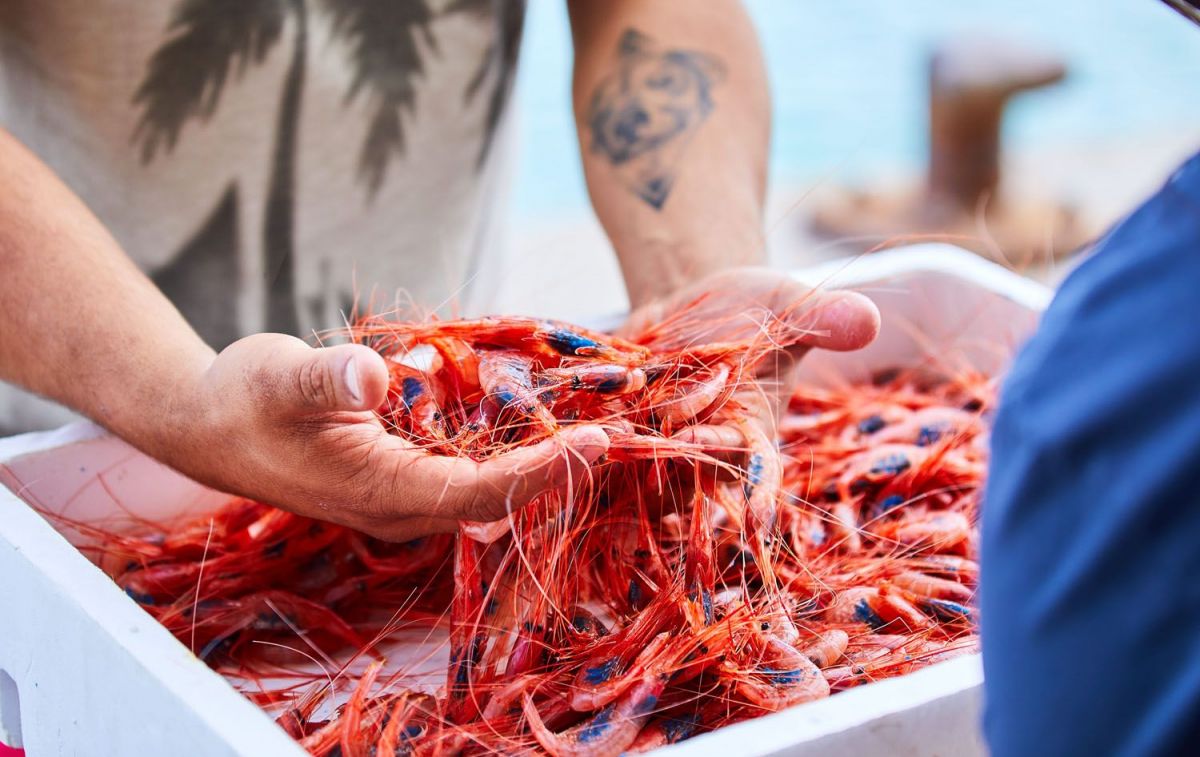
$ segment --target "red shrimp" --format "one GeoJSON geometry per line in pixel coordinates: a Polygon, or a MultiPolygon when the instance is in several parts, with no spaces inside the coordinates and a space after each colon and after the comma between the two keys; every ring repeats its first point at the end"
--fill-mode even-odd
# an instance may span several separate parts
{"type": "Polygon", "coordinates": [[[646,722],[655,712],[659,704],[659,699],[671,678],[682,662],[692,657],[695,649],[702,649],[722,631],[710,628],[703,634],[693,637],[673,637],[670,632],[658,634],[638,658],[639,673],[619,697],[603,707],[591,718],[558,734],[547,728],[531,697],[526,695],[524,701],[524,711],[534,737],[543,748],[556,757],[606,757],[621,754],[634,742],[646,722]]]}
{"type": "Polygon", "coordinates": [[[832,605],[825,610],[824,617],[829,622],[843,624],[864,623],[876,631],[902,629],[915,630],[932,626],[931,621],[903,597],[884,588],[854,587],[840,592],[832,605]]]}
{"type": "Polygon", "coordinates": [[[602,664],[583,668],[576,680],[576,686],[570,695],[569,702],[572,709],[579,712],[594,712],[615,700],[641,679],[650,665],[654,664],[668,643],[670,635],[665,633],[654,638],[638,655],[625,671],[619,670],[620,658],[613,656],[602,664]]]}
{"type": "Polygon", "coordinates": [[[911,445],[901,444],[887,444],[873,447],[852,457],[846,465],[837,482],[838,494],[843,501],[849,501],[870,487],[881,485],[924,463],[929,455],[925,449],[911,445]]]}
{"type": "Polygon", "coordinates": [[[801,652],[820,668],[825,668],[829,667],[842,658],[845,653],[849,640],[849,635],[842,629],[831,629],[820,633],[815,640],[803,648],[801,652]]]}
{"type": "Polygon", "coordinates": [[[606,395],[621,395],[632,394],[640,391],[646,386],[646,374],[642,368],[602,363],[583,363],[555,368],[546,368],[538,377],[546,381],[543,389],[557,392],[579,392],[606,395]]]}
{"type": "Polygon", "coordinates": [[[534,387],[532,378],[533,362],[530,357],[513,351],[487,351],[481,357],[479,367],[480,384],[488,400],[500,411],[511,411],[522,417],[533,417],[548,428],[556,428],[557,422],[539,396],[539,390],[534,387]]]}
{"type": "Polygon", "coordinates": [[[447,715],[452,722],[463,723],[477,716],[479,712],[478,700],[474,689],[476,669],[482,659],[488,640],[483,618],[485,590],[480,566],[482,546],[461,532],[456,539],[454,567],[455,592],[451,608],[450,661],[447,670],[447,715]]]}
{"type": "Polygon", "coordinates": [[[382,667],[382,661],[375,661],[370,664],[362,675],[353,693],[342,712],[340,720],[342,724],[340,739],[341,753],[347,757],[366,757],[366,745],[362,744],[359,739],[363,724],[363,712],[367,697],[382,667]]]}
{"type": "Polygon", "coordinates": [[[273,590],[260,592],[232,600],[198,604],[194,619],[190,618],[191,604],[177,607],[158,617],[158,621],[181,636],[186,629],[194,632],[196,644],[202,646],[196,655],[204,660],[221,644],[248,630],[290,633],[295,629],[336,639],[355,649],[365,649],[369,646],[345,620],[328,608],[288,592],[273,590]]]}
{"type": "Polygon", "coordinates": [[[731,369],[727,363],[719,363],[696,377],[689,377],[665,386],[670,386],[667,396],[652,400],[652,410],[669,428],[692,420],[716,402],[721,395],[727,391],[731,369]]]}
{"type": "Polygon", "coordinates": [[[307,723],[318,705],[329,691],[327,681],[317,681],[276,718],[276,723],[294,739],[299,740],[305,736],[307,723]]]}
{"type": "Polygon", "coordinates": [[[818,667],[806,656],[777,638],[766,636],[763,640],[760,660],[751,674],[741,676],[737,682],[737,691],[755,706],[771,711],[776,711],[805,702],[829,696],[829,685],[818,667]]]}
{"type": "Polygon", "coordinates": [[[643,728],[634,741],[624,752],[628,754],[638,754],[647,752],[680,742],[689,738],[699,732],[702,721],[700,712],[677,716],[658,718],[652,721],[643,728]]]}
{"type": "Polygon", "coordinates": [[[409,418],[412,425],[412,432],[419,441],[441,441],[447,437],[445,420],[441,408],[445,398],[444,393],[434,376],[412,367],[395,361],[387,361],[391,379],[386,408],[381,413],[386,416],[409,418]]]}
{"type": "Polygon", "coordinates": [[[693,509],[686,551],[684,580],[686,589],[685,615],[693,628],[710,625],[715,621],[713,599],[715,577],[712,505],[710,498],[702,486],[697,485],[693,500],[693,509]]]}
{"type": "Polygon", "coordinates": [[[969,601],[974,594],[973,590],[962,584],[952,580],[932,576],[914,571],[904,571],[891,577],[890,581],[896,586],[923,597],[938,599],[946,599],[958,601],[969,601]]]}
{"type": "Polygon", "coordinates": [[[966,516],[961,513],[950,511],[935,511],[909,508],[898,520],[881,523],[872,529],[879,536],[907,546],[925,546],[939,552],[950,552],[965,545],[971,533],[971,526],[966,516]]]}

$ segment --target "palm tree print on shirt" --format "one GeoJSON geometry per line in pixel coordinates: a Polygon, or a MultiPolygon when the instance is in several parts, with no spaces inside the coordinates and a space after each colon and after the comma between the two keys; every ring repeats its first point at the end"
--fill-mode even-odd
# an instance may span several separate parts
{"type": "MultiPolygon", "coordinates": [[[[425,71],[418,40],[436,55],[440,53],[430,26],[436,17],[426,0],[180,0],[168,27],[168,36],[151,57],[133,104],[143,110],[133,138],[144,163],[174,149],[188,121],[206,122],[215,114],[227,82],[262,62],[282,39],[289,19],[292,25],[291,54],[279,101],[263,225],[263,244],[267,281],[265,325],[271,331],[296,334],[299,330],[293,269],[298,131],[307,60],[309,13],[327,13],[334,37],[347,47],[354,73],[344,101],[347,106],[365,97],[370,112],[367,133],[359,152],[358,175],[369,201],[384,183],[391,158],[405,155],[405,118],[415,116],[416,85],[425,71]]],[[[468,102],[477,96],[494,65],[499,69],[493,80],[479,162],[482,166],[512,84],[524,12],[524,0],[455,0],[444,12],[483,14],[491,7],[501,20],[499,37],[487,51],[464,96],[468,102]]],[[[203,335],[222,346],[238,334],[203,335]]],[[[237,235],[202,232],[198,237],[228,240],[237,235]]],[[[236,214],[220,213],[213,216],[237,224],[236,214]]],[[[175,269],[171,280],[183,279],[175,269]]]]}

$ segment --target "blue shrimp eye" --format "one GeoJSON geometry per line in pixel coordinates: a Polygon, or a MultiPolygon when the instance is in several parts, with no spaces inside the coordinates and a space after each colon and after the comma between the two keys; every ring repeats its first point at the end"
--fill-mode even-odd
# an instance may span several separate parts
{"type": "Polygon", "coordinates": [[[944,433],[949,430],[947,426],[943,425],[933,425],[923,426],[919,431],[916,443],[917,446],[928,446],[935,443],[941,439],[944,433]]]}
{"type": "Polygon", "coordinates": [[[854,607],[854,617],[859,621],[867,624],[877,631],[881,630],[887,626],[887,622],[882,619],[874,610],[866,600],[862,598],[854,607]]]}
{"type": "Polygon", "coordinates": [[[743,485],[743,495],[748,500],[752,495],[755,488],[762,482],[764,467],[764,457],[759,453],[754,453],[749,460],[746,469],[746,479],[743,485]]]}
{"type": "Polygon", "coordinates": [[[636,607],[640,605],[643,597],[641,587],[637,584],[636,579],[631,579],[629,586],[627,600],[630,605],[636,607]]]}
{"type": "Polygon", "coordinates": [[[634,716],[643,715],[653,711],[657,705],[658,697],[653,694],[647,694],[644,699],[637,703],[634,708],[634,716]]]}
{"type": "Polygon", "coordinates": [[[969,622],[973,621],[971,609],[959,603],[948,600],[930,598],[924,602],[924,606],[934,614],[940,621],[949,622],[964,619],[969,622]]]}
{"type": "Polygon", "coordinates": [[[578,736],[579,741],[585,743],[595,741],[604,735],[610,729],[614,706],[610,704],[596,714],[592,721],[582,728],[578,736]]]}
{"type": "Polygon", "coordinates": [[[594,685],[602,684],[608,681],[616,670],[618,662],[617,658],[613,658],[596,666],[590,667],[585,670],[584,676],[587,683],[594,685]]]}
{"type": "Polygon", "coordinates": [[[561,354],[569,356],[577,356],[593,354],[600,349],[601,345],[596,341],[566,329],[553,329],[547,333],[545,337],[547,342],[553,349],[561,354]]]}
{"type": "Polygon", "coordinates": [[[699,723],[699,715],[690,715],[682,718],[671,718],[664,722],[662,727],[668,743],[673,744],[683,740],[691,736],[696,730],[699,723]]]}
{"type": "Polygon", "coordinates": [[[860,421],[857,427],[858,431],[863,434],[872,434],[880,430],[886,426],[886,422],[879,414],[874,414],[860,421]]]}
{"type": "Polygon", "coordinates": [[[878,508],[879,512],[886,512],[900,505],[905,501],[903,497],[899,495],[893,494],[885,498],[878,503],[878,508]]]}
{"type": "Polygon", "coordinates": [[[884,457],[876,461],[870,469],[870,473],[875,474],[884,474],[897,475],[908,469],[912,465],[907,456],[900,453],[895,453],[884,457]]]}
{"type": "Polygon", "coordinates": [[[143,594],[126,585],[125,589],[125,593],[138,604],[150,606],[155,605],[156,601],[154,597],[148,594],[143,594]]]}
{"type": "Polygon", "coordinates": [[[406,408],[411,409],[416,400],[424,393],[424,386],[420,379],[410,376],[402,379],[402,393],[401,398],[406,408]]]}
{"type": "Polygon", "coordinates": [[[762,454],[758,453],[754,453],[749,460],[747,468],[747,475],[748,483],[752,486],[756,486],[761,483],[764,469],[764,459],[762,454]]]}

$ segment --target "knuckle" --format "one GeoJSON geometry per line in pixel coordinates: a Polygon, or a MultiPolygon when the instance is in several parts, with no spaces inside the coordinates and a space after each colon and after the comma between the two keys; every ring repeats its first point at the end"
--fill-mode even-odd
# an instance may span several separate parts
{"type": "Polygon", "coordinates": [[[335,391],[333,378],[323,362],[318,360],[307,360],[297,374],[297,388],[299,394],[307,404],[320,407],[333,405],[335,398],[335,391]]]}

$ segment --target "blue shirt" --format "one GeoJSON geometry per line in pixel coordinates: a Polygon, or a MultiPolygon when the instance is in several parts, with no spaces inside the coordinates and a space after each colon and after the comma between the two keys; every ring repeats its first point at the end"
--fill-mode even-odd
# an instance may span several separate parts
{"type": "Polygon", "coordinates": [[[1178,171],[1158,193],[1108,234],[1061,286],[1037,333],[1018,356],[1004,387],[992,437],[992,462],[983,508],[981,612],[986,696],[984,730],[994,755],[1155,754],[1194,752],[1200,749],[1200,159],[1197,155],[1178,171]]]}

